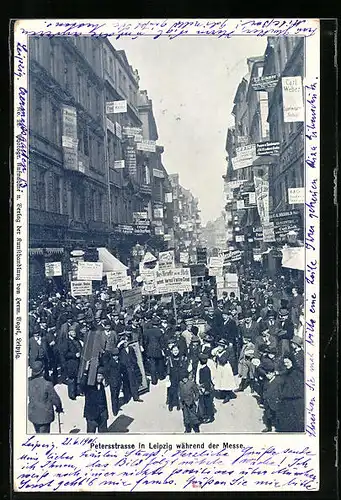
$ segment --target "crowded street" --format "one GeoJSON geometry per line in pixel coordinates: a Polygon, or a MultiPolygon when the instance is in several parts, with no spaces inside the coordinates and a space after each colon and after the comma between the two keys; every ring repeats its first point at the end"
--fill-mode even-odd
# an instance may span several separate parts
{"type": "MultiPolygon", "coordinates": [[[[32,37],[29,49],[30,139],[28,281],[27,292],[28,336],[19,343],[27,345],[28,431],[38,433],[298,433],[304,431],[305,319],[305,250],[315,244],[312,232],[310,242],[305,241],[304,145],[302,83],[304,55],[303,37],[258,37],[229,40],[228,51],[219,38],[197,39],[195,51],[186,36],[165,44],[158,36],[146,49],[126,38],[61,37],[32,37]],[[210,66],[203,72],[203,56],[210,66]]],[[[310,283],[314,284],[315,260],[308,265],[310,283]]],[[[16,249],[22,253],[20,237],[16,249]]],[[[17,290],[20,294],[19,272],[17,290]]]]}

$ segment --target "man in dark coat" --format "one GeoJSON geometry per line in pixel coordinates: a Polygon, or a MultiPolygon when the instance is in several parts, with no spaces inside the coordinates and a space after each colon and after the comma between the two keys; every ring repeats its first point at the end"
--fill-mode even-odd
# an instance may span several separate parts
{"type": "Polygon", "coordinates": [[[291,342],[292,348],[292,356],[294,364],[295,367],[303,373],[304,373],[304,361],[305,363],[304,356],[303,343],[303,339],[297,336],[294,336],[291,342]]]}
{"type": "Polygon", "coordinates": [[[81,387],[85,397],[84,413],[83,415],[87,422],[87,433],[95,433],[97,429],[99,433],[107,432],[108,411],[106,394],[104,384],[103,385],[104,375],[102,370],[99,366],[97,373],[96,384],[90,386],[86,384],[87,378],[87,366],[81,381],[81,387]]]}
{"type": "Polygon", "coordinates": [[[240,326],[240,329],[242,337],[250,339],[252,343],[254,342],[256,338],[259,334],[259,323],[258,323],[252,319],[252,312],[248,310],[245,314],[245,319],[244,324],[240,326]]]}
{"type": "Polygon", "coordinates": [[[197,336],[198,330],[197,326],[193,326],[192,329],[193,337],[192,337],[188,352],[188,361],[190,362],[191,368],[191,376],[194,381],[196,375],[199,362],[199,356],[201,352],[201,343],[199,337],[197,336]]]}
{"type": "Polygon", "coordinates": [[[264,407],[264,412],[263,419],[265,426],[262,432],[270,432],[276,427],[277,421],[277,416],[279,401],[279,397],[280,377],[275,375],[275,366],[273,362],[268,358],[262,361],[262,369],[265,375],[264,381],[263,383],[262,400],[264,407]]]}
{"type": "Polygon", "coordinates": [[[133,397],[133,401],[142,402],[144,401],[139,397],[138,390],[141,383],[141,373],[139,369],[135,352],[133,347],[128,345],[127,337],[124,335],[122,335],[123,339],[119,343],[117,347],[119,350],[119,359],[121,368],[123,387],[124,401],[125,403],[129,402],[130,398],[133,397]]]}
{"type": "Polygon", "coordinates": [[[277,337],[274,337],[276,336],[270,334],[269,330],[266,326],[262,326],[260,335],[256,337],[254,344],[255,348],[255,357],[260,359],[263,354],[269,349],[273,350],[273,349],[277,350],[277,337]]]}
{"type": "Polygon", "coordinates": [[[182,408],[183,416],[183,420],[185,428],[185,433],[190,433],[193,429],[195,433],[199,433],[201,431],[199,429],[200,421],[197,414],[198,412],[197,406],[197,402],[199,398],[199,390],[195,382],[189,379],[188,372],[185,368],[182,372],[181,380],[179,386],[179,391],[180,401],[182,408]]]}
{"type": "Polygon", "coordinates": [[[199,412],[201,419],[202,423],[210,423],[214,421],[214,413],[215,411],[213,402],[213,398],[214,388],[211,376],[211,371],[207,364],[208,356],[201,354],[199,358],[200,362],[196,376],[196,382],[199,388],[199,412]]]}
{"type": "Polygon", "coordinates": [[[163,334],[161,330],[158,326],[159,322],[157,318],[153,318],[151,327],[150,327],[145,330],[146,344],[146,355],[149,361],[149,366],[152,384],[155,385],[157,384],[158,380],[163,380],[165,377],[165,368],[164,351],[165,347],[164,343],[163,334]]]}
{"type": "Polygon", "coordinates": [[[106,383],[109,384],[110,388],[111,399],[112,409],[114,416],[117,416],[119,409],[119,397],[120,391],[122,384],[122,378],[121,367],[119,359],[119,349],[115,348],[111,351],[106,351],[103,356],[102,360],[105,379],[106,383]]]}
{"type": "Polygon", "coordinates": [[[79,369],[80,359],[82,347],[79,341],[76,337],[76,333],[74,330],[70,330],[67,338],[60,346],[60,352],[62,363],[65,368],[67,379],[68,391],[68,395],[71,400],[75,400],[80,393],[78,385],[77,380],[79,369]]]}
{"type": "Polygon", "coordinates": [[[32,367],[35,362],[40,361],[43,363],[44,373],[45,377],[49,377],[49,363],[48,348],[47,344],[46,339],[42,337],[42,331],[38,323],[33,329],[33,336],[29,340],[29,366],[32,367]]]}
{"type": "Polygon", "coordinates": [[[50,426],[54,419],[54,407],[59,414],[63,411],[61,401],[53,386],[52,382],[44,380],[44,366],[41,361],[37,361],[32,364],[32,373],[29,380],[28,393],[29,398],[28,409],[28,420],[33,423],[36,433],[50,433],[50,426]]]}
{"type": "Polygon", "coordinates": [[[292,322],[289,318],[289,311],[285,308],[281,308],[278,313],[277,328],[277,334],[279,343],[279,347],[280,355],[283,357],[287,355],[290,355],[291,351],[290,346],[290,342],[294,335],[294,326],[292,322]]]}

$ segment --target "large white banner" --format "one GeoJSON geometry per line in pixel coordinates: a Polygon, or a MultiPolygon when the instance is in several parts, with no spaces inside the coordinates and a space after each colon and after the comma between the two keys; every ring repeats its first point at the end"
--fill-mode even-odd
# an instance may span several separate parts
{"type": "Polygon", "coordinates": [[[282,77],[283,110],[284,122],[303,122],[304,120],[303,88],[302,87],[302,76],[297,76],[295,77],[282,77]]]}

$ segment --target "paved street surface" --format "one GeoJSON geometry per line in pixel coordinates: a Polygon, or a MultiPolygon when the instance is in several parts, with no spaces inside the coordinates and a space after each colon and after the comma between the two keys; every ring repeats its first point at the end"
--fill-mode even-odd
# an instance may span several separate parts
{"type": "MultiPolygon", "coordinates": [[[[109,418],[108,422],[109,432],[116,433],[146,433],[150,434],[173,433],[183,433],[184,430],[181,411],[174,410],[170,413],[165,403],[166,399],[166,387],[164,381],[155,386],[151,386],[150,392],[140,396],[144,403],[131,401],[123,407],[115,418],[111,412],[110,395],[109,387],[107,390],[107,395],[109,411],[109,418]]],[[[201,424],[200,433],[254,433],[259,432],[263,429],[262,416],[263,412],[257,404],[255,397],[250,394],[250,388],[243,393],[237,393],[237,398],[225,404],[215,398],[216,413],[214,422],[210,424],[201,424]]],[[[62,400],[64,412],[61,416],[61,434],[78,433],[86,433],[86,422],[83,416],[84,397],[78,397],[76,401],[72,401],[68,398],[66,385],[57,385],[55,388],[62,400]]],[[[59,433],[57,416],[51,426],[51,433],[59,433]]],[[[28,422],[28,433],[34,433],[33,425],[28,422]]]]}

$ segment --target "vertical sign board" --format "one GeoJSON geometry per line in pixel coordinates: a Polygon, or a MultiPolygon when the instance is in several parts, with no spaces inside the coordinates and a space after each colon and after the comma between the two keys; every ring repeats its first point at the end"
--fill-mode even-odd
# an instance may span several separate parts
{"type": "Polygon", "coordinates": [[[273,221],[269,223],[263,225],[263,242],[269,243],[274,242],[276,241],[275,234],[275,230],[273,221]]]}
{"type": "Polygon", "coordinates": [[[78,170],[78,157],[77,124],[77,113],[76,108],[66,105],[62,105],[62,130],[63,128],[62,140],[64,167],[70,170],[78,170]]]}
{"type": "Polygon", "coordinates": [[[282,77],[283,110],[284,122],[304,122],[304,108],[303,97],[302,76],[297,76],[295,77],[282,77]]]}

